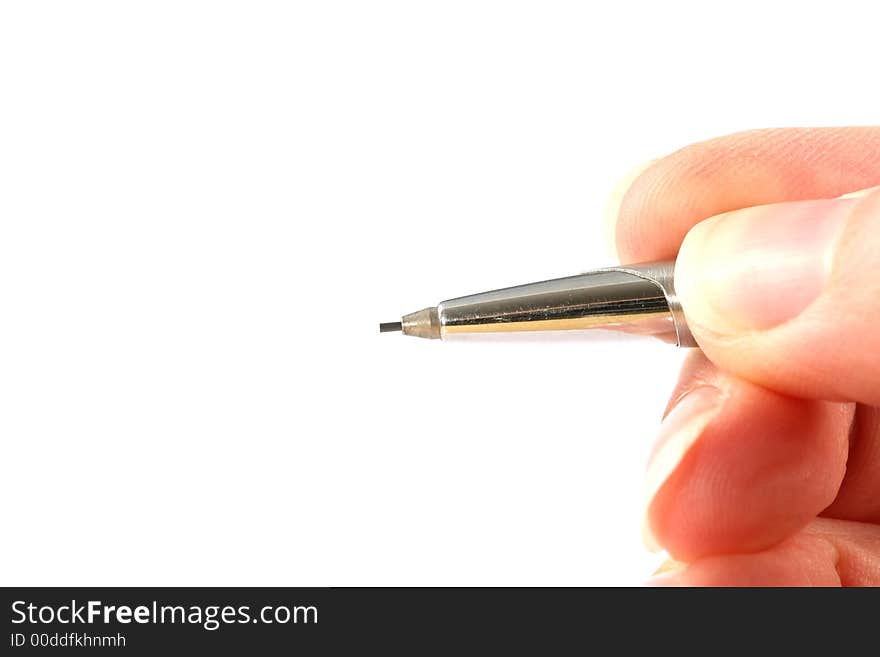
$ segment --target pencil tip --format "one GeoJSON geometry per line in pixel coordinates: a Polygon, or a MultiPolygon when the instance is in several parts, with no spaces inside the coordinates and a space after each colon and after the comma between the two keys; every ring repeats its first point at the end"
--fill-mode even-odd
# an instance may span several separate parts
{"type": "Polygon", "coordinates": [[[402,322],[389,322],[387,323],[380,323],[379,326],[380,333],[398,331],[402,331],[402,322]]]}

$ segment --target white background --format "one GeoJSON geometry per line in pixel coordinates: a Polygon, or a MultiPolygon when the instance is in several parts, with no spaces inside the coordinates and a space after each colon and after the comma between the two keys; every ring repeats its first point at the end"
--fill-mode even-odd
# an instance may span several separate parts
{"type": "Polygon", "coordinates": [[[469,2],[9,2],[0,7],[0,584],[502,585],[638,584],[661,559],[640,546],[641,477],[653,434],[683,353],[671,347],[642,342],[445,344],[378,334],[376,324],[451,296],[577,272],[611,262],[600,222],[604,204],[616,180],[634,165],[700,139],[751,127],[877,122],[877,44],[873,3],[469,2]]]}

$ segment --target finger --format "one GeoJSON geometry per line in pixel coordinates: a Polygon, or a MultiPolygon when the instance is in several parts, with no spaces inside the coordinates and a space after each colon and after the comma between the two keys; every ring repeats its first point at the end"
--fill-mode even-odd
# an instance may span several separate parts
{"type": "Polygon", "coordinates": [[[691,331],[709,358],[723,369],[786,394],[880,405],[880,197],[880,187],[857,198],[785,203],[749,208],[713,217],[693,227],[684,240],[676,263],[676,289],[691,331]]]}
{"type": "Polygon", "coordinates": [[[854,406],[783,396],[719,371],[697,351],[687,361],[670,408],[662,424],[659,443],[650,461],[647,476],[646,542],[665,548],[673,558],[688,562],[708,555],[763,550],[795,534],[833,501],[845,473],[848,433],[854,406]]]}
{"type": "Polygon", "coordinates": [[[808,528],[784,542],[765,551],[756,553],[707,557],[680,568],[666,571],[649,580],[650,585],[661,586],[880,586],[880,527],[856,522],[816,519],[808,528]]]}
{"type": "Polygon", "coordinates": [[[858,405],[849,436],[849,455],[847,460],[845,477],[836,498],[830,507],[824,510],[822,515],[832,518],[846,519],[867,522],[880,523],[880,408],[858,405]]]}
{"type": "Polygon", "coordinates": [[[836,197],[848,192],[880,184],[880,127],[856,127],[852,128],[798,128],[757,130],[730,135],[689,146],[673,154],[655,161],[639,173],[626,191],[619,195],[618,211],[610,211],[618,254],[621,262],[640,262],[674,257],[684,236],[693,225],[708,217],[745,207],[788,201],[836,197]]]}

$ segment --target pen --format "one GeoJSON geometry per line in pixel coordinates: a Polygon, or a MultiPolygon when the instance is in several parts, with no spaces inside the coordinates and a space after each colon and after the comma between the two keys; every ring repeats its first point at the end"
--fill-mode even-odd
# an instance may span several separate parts
{"type": "Polygon", "coordinates": [[[380,332],[400,331],[405,335],[433,339],[444,339],[464,334],[519,332],[591,330],[600,329],[655,337],[665,342],[683,347],[697,347],[689,329],[674,289],[674,260],[597,269],[573,276],[531,283],[455,298],[403,316],[400,321],[380,324],[380,332]]]}

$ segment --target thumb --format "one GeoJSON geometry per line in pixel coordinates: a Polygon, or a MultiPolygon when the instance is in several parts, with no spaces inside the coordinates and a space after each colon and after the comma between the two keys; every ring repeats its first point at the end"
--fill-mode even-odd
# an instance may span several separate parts
{"type": "Polygon", "coordinates": [[[689,326],[706,355],[720,367],[762,385],[792,395],[880,404],[880,187],[836,199],[794,202],[754,207],[715,216],[694,226],[684,239],[676,264],[675,285],[689,326]]]}

